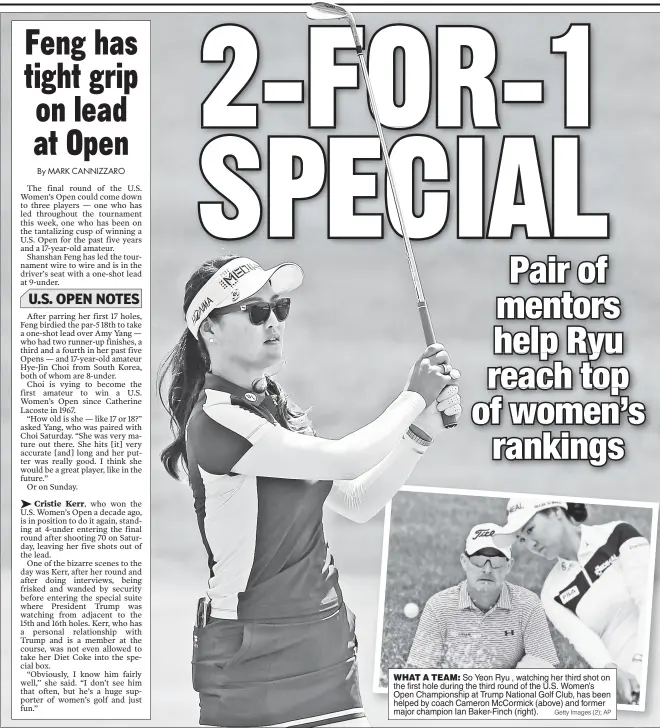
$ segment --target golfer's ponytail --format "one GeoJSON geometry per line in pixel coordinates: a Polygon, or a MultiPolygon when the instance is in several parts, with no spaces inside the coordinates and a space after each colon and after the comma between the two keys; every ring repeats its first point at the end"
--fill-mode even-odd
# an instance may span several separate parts
{"type": "MultiPolygon", "coordinates": [[[[209,370],[210,360],[202,338],[196,339],[187,328],[176,345],[161,365],[158,376],[158,388],[160,399],[170,417],[170,428],[175,440],[161,452],[161,460],[167,472],[173,477],[178,479],[180,460],[187,467],[185,436],[187,424],[204,382],[206,372],[209,370]],[[169,376],[169,388],[164,396],[165,381],[169,376]]],[[[205,262],[189,279],[185,288],[183,308],[184,315],[197,293],[210,278],[225,265],[238,256],[230,255],[205,262]]]]}
{"type": "Polygon", "coordinates": [[[269,393],[274,394],[279,414],[282,421],[286,423],[286,427],[290,430],[296,433],[314,436],[316,433],[308,414],[309,410],[304,410],[294,403],[278,383],[271,378],[267,376],[268,389],[269,393]]]}
{"type": "Polygon", "coordinates": [[[587,506],[583,503],[567,503],[567,506],[565,510],[566,515],[572,520],[576,523],[582,523],[587,519],[588,515],[587,506]]]}

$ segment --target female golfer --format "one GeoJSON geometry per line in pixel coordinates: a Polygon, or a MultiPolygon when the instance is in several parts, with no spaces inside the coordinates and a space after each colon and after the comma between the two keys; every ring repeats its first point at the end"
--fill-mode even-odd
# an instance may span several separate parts
{"type": "Polygon", "coordinates": [[[200,697],[200,724],[231,728],[265,726],[367,725],[358,688],[354,618],[343,602],[337,571],[325,540],[322,521],[324,503],[357,522],[369,519],[396,493],[442,426],[441,412],[460,414],[460,399],[446,371],[449,358],[441,345],[430,346],[413,366],[405,389],[375,421],[337,441],[316,437],[307,415],[293,403],[267,372],[281,363],[285,321],[291,308],[288,294],[302,283],[303,272],[290,262],[265,271],[251,259],[229,256],[204,263],[187,282],[183,305],[188,328],[166,362],[164,374],[172,376],[166,401],[175,438],[161,455],[166,470],[176,478],[180,462],[185,466],[193,493],[198,522],[209,565],[208,612],[202,607],[194,633],[193,684],[200,697]]]}
{"type": "Polygon", "coordinates": [[[617,699],[621,703],[636,703],[639,698],[643,659],[646,648],[645,620],[650,573],[649,568],[649,543],[631,524],[619,521],[596,525],[582,525],[588,516],[585,504],[538,498],[525,499],[511,499],[508,504],[508,521],[499,534],[493,537],[502,547],[517,540],[533,553],[557,562],[546,578],[541,593],[542,602],[548,617],[560,633],[566,637],[592,668],[617,667],[617,699]]]}

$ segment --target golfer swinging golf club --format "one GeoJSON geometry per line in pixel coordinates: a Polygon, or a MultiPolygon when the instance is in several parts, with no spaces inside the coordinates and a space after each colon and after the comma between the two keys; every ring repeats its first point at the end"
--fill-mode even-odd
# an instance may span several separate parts
{"type": "Polygon", "coordinates": [[[551,668],[559,664],[546,617],[538,596],[529,590],[506,581],[513,563],[510,547],[496,545],[493,538],[499,527],[491,523],[483,523],[473,527],[467,537],[464,551],[459,558],[466,577],[464,581],[432,596],[426,604],[407,660],[407,667],[463,669],[493,668],[504,669],[517,667],[540,668],[551,668]]]}
{"type": "Polygon", "coordinates": [[[291,306],[290,294],[303,282],[303,272],[296,264],[287,263],[265,270],[251,259],[229,256],[204,263],[186,284],[183,307],[188,327],[167,361],[159,383],[169,371],[171,379],[166,403],[175,439],[161,454],[165,469],[176,478],[181,463],[187,470],[209,567],[208,610],[203,603],[194,632],[193,685],[200,698],[200,724],[229,728],[279,726],[366,725],[358,684],[354,617],[344,603],[336,569],[323,532],[323,504],[360,523],[372,517],[393,497],[443,426],[441,414],[461,415],[460,399],[448,371],[449,356],[440,344],[427,348],[411,369],[406,386],[390,406],[372,423],[336,441],[317,437],[305,412],[294,404],[268,372],[281,364],[285,325],[291,306]]]}
{"type": "Polygon", "coordinates": [[[544,582],[541,598],[548,617],[558,631],[565,636],[592,668],[617,668],[617,691],[619,703],[638,703],[646,643],[645,624],[650,573],[650,549],[648,541],[629,523],[618,521],[597,525],[582,525],[588,516],[585,504],[540,497],[510,499],[507,507],[508,521],[493,539],[502,548],[507,548],[517,540],[531,552],[556,563],[544,582]]]}

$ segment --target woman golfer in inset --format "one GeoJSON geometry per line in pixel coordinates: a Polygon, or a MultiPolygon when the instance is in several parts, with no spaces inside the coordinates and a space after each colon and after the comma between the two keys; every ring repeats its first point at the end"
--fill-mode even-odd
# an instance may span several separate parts
{"type": "Polygon", "coordinates": [[[378,418],[361,429],[336,441],[317,437],[305,412],[296,407],[267,372],[281,363],[284,328],[290,305],[288,294],[302,283],[303,272],[290,262],[265,271],[251,259],[228,256],[204,263],[186,283],[183,306],[188,328],[169,357],[160,378],[171,376],[166,402],[175,438],[161,455],[166,470],[177,478],[180,463],[186,468],[193,493],[198,522],[209,565],[208,611],[202,607],[194,633],[193,684],[200,697],[200,724],[229,728],[275,726],[367,725],[358,687],[354,617],[343,602],[337,571],[323,534],[323,504],[354,520],[363,522],[381,510],[405,481],[435,435],[443,430],[441,411],[460,415],[460,399],[447,372],[449,357],[440,345],[429,347],[411,369],[406,388],[378,418]]]}
{"type": "Polygon", "coordinates": [[[594,668],[617,668],[617,685],[618,703],[638,703],[646,643],[646,623],[648,587],[651,576],[649,568],[649,543],[631,524],[619,521],[596,525],[582,525],[588,516],[585,504],[533,497],[508,501],[508,522],[493,539],[503,547],[517,540],[533,553],[557,562],[546,578],[541,593],[541,599],[547,615],[558,631],[566,637],[589,665],[594,668]]]}

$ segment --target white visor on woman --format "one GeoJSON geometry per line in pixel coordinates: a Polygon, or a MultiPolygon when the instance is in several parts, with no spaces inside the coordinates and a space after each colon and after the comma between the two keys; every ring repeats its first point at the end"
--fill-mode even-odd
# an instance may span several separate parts
{"type": "Polygon", "coordinates": [[[508,518],[506,524],[500,528],[499,532],[495,533],[492,538],[495,543],[502,547],[507,547],[512,545],[516,541],[518,532],[533,518],[535,514],[543,510],[555,507],[567,508],[567,503],[564,501],[539,498],[518,498],[510,499],[507,505],[508,518]]]}
{"type": "Polygon", "coordinates": [[[248,258],[241,257],[232,260],[215,273],[198,292],[188,308],[186,315],[186,324],[193,335],[197,338],[200,326],[206,317],[214,310],[238,303],[257,293],[266,283],[270,283],[276,295],[292,291],[301,285],[304,275],[302,270],[297,264],[288,262],[265,270],[254,261],[248,258]]]}

